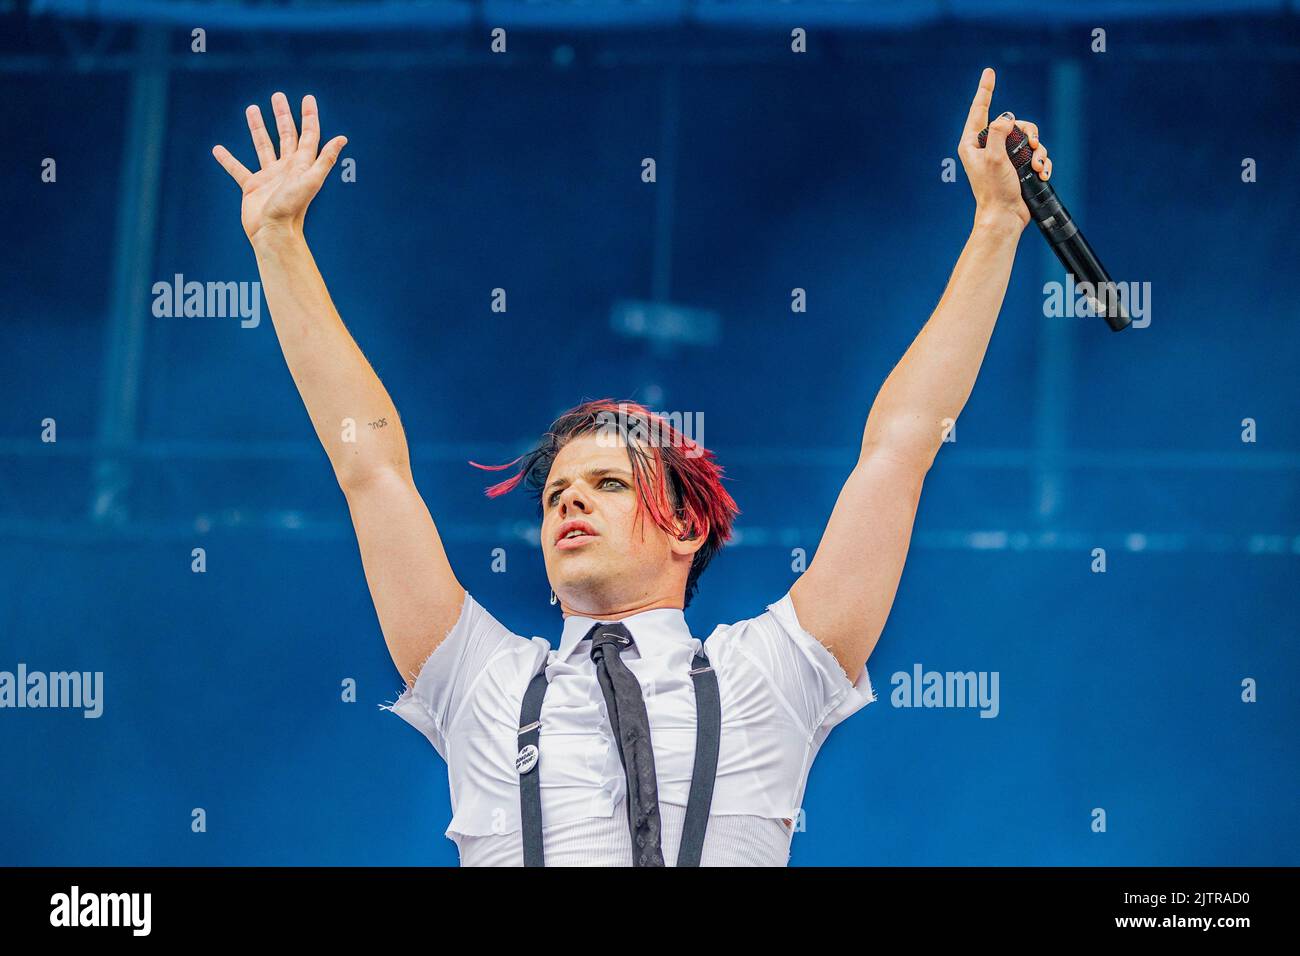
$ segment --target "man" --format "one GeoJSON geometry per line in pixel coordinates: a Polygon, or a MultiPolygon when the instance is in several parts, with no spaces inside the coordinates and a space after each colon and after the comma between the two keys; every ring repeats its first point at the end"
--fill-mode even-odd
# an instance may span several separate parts
{"type": "MultiPolygon", "coordinates": [[[[385,642],[408,686],[392,709],[425,734],[448,763],[454,815],[446,834],[457,842],[463,865],[784,865],[810,765],[832,728],[875,698],[864,666],[885,624],[900,578],[924,476],[970,394],[1003,300],[1020,234],[1030,218],[1004,145],[1015,118],[1005,113],[990,126],[987,150],[977,146],[994,90],[994,72],[984,70],[958,148],[977,203],[973,227],[947,288],[929,320],[879,390],[866,422],[859,459],[843,487],[813,561],[784,597],[755,617],[715,629],[703,642],[690,635],[682,613],[706,565],[726,540],[736,511],[711,455],[641,407],[589,402],[558,420],[514,477],[489,490],[496,495],[522,482],[540,493],[542,554],[564,622],[558,647],[511,633],[459,585],[412,477],[404,432],[391,399],[341,322],[303,237],[304,214],[347,141],[339,135],[321,147],[315,98],[303,99],[301,139],[284,94],[272,98],[280,145],[278,157],[256,105],[246,112],[261,169],[253,174],[219,145],[213,154],[242,188],[241,222],[253,247],[282,351],[348,503],[385,642]],[[385,427],[345,429],[346,420],[385,427]]],[[[1046,180],[1051,166],[1033,123],[1020,122],[1034,150],[1033,169],[1046,180]]]]}

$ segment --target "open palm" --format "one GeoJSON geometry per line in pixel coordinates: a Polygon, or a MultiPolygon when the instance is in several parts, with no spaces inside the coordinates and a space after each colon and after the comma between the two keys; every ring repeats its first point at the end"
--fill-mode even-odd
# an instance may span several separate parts
{"type": "Polygon", "coordinates": [[[302,101],[302,134],[300,139],[286,95],[278,91],[271,99],[280,139],[280,152],[277,156],[258,107],[251,104],[245,112],[260,166],[256,173],[243,166],[223,145],[213,147],[213,155],[242,189],[241,222],[250,242],[261,233],[287,227],[301,230],[306,211],[331,170],[348,139],[338,135],[320,149],[319,117],[315,97],[307,94],[302,101]]]}

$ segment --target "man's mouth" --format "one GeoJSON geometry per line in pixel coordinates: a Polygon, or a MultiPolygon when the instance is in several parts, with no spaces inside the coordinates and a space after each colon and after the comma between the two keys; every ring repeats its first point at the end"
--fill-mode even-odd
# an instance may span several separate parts
{"type": "Polygon", "coordinates": [[[565,523],[560,527],[555,544],[556,548],[560,550],[570,550],[581,546],[593,540],[598,535],[590,525],[583,521],[574,520],[565,523]]]}

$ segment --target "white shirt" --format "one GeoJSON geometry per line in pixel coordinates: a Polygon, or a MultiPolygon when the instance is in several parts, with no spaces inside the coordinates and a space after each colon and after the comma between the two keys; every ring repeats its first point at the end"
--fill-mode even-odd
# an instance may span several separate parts
{"type": "MultiPolygon", "coordinates": [[[[546,865],[631,866],[632,858],[625,806],[626,782],[585,636],[598,621],[576,615],[565,618],[558,650],[542,637],[525,638],[509,631],[467,593],[456,625],[423,665],[415,683],[389,709],[423,733],[448,764],[453,816],[445,835],[457,844],[462,866],[523,865],[518,776],[515,768],[521,700],[532,677],[545,667],[549,684],[540,716],[539,765],[546,865]]],[[[792,832],[812,763],[832,728],[875,699],[866,668],[853,685],[831,652],[800,626],[789,593],[757,617],[717,628],[702,644],[719,682],[722,724],[718,767],[701,865],[787,865],[792,832]]],[[[696,711],[690,668],[702,642],[691,636],[681,609],[655,609],[622,619],[636,643],[620,655],[642,687],[650,725],[662,821],[662,847],[666,863],[675,864],[694,763],[696,711]]]]}

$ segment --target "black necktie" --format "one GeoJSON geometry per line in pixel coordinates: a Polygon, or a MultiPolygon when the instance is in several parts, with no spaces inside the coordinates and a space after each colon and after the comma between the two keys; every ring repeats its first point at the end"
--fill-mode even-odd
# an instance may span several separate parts
{"type": "Polygon", "coordinates": [[[622,623],[596,624],[588,634],[592,642],[591,653],[627,781],[627,804],[629,828],[632,839],[634,867],[664,867],[656,776],[648,715],[639,683],[620,657],[621,651],[634,645],[630,632],[622,623]]]}

